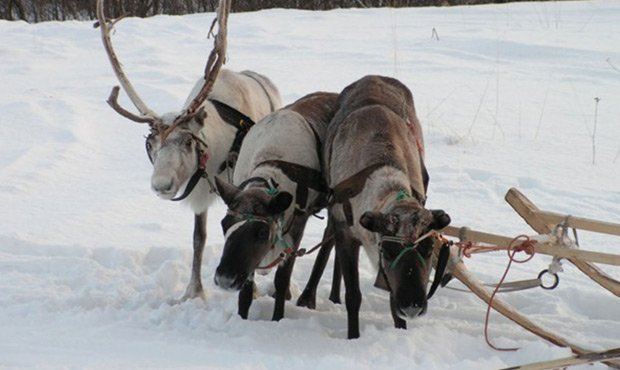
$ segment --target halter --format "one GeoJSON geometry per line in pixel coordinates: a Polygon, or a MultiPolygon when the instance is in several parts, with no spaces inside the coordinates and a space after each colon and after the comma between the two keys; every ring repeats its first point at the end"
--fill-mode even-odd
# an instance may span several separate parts
{"type": "Polygon", "coordinates": [[[197,162],[197,169],[191,177],[187,185],[184,190],[183,194],[178,197],[171,199],[173,201],[179,201],[184,199],[188,197],[191,193],[201,178],[208,178],[208,174],[206,171],[207,162],[209,158],[207,151],[208,145],[201,139],[197,135],[192,134],[191,136],[195,142],[197,162]],[[200,147],[204,147],[204,150],[200,147]]]}
{"type": "Polygon", "coordinates": [[[288,244],[284,237],[283,224],[283,217],[266,217],[236,212],[237,211],[228,210],[226,215],[230,215],[240,220],[227,229],[225,235],[225,239],[228,239],[230,235],[247,223],[250,222],[260,222],[265,224],[269,227],[270,233],[270,243],[274,249],[278,245],[282,250],[274,260],[265,266],[258,266],[257,269],[261,269],[263,270],[270,269],[289,257],[294,251],[288,244]]]}
{"type": "Polygon", "coordinates": [[[408,237],[400,236],[382,236],[380,242],[380,250],[384,249],[381,246],[385,242],[396,243],[401,245],[403,247],[400,252],[394,260],[388,267],[392,269],[395,268],[398,263],[403,256],[407,253],[411,251],[415,251],[418,259],[424,267],[426,267],[426,263],[424,259],[418,250],[419,243],[432,235],[434,231],[430,231],[413,241],[408,237]]]}
{"type": "MultiPolygon", "coordinates": [[[[234,168],[237,156],[245,135],[255,123],[252,119],[230,106],[217,100],[209,98],[208,100],[213,104],[221,118],[228,124],[234,127],[237,131],[227,157],[222,163],[218,170],[218,174],[222,173],[228,168],[234,168]]],[[[208,148],[207,143],[192,133],[192,137],[196,143],[197,165],[197,169],[191,177],[182,195],[170,200],[175,201],[185,200],[191,193],[202,177],[208,180],[208,174],[206,171],[206,165],[209,158],[206,149],[208,148]],[[205,150],[200,149],[201,144],[205,150]]],[[[216,192],[214,186],[209,182],[212,192],[216,192]]]]}
{"type": "Polygon", "coordinates": [[[235,218],[239,220],[228,228],[225,233],[225,240],[235,231],[244,225],[249,222],[260,222],[265,224],[269,226],[271,232],[272,225],[274,221],[276,221],[273,217],[263,216],[259,216],[254,214],[248,213],[243,213],[230,210],[227,210],[226,214],[235,218]]]}
{"type": "MultiPolygon", "coordinates": [[[[402,236],[382,236],[379,242],[380,271],[390,292],[392,291],[387,275],[383,267],[383,250],[382,245],[384,242],[393,243],[398,243],[403,247],[395,259],[390,263],[389,268],[394,269],[402,257],[409,252],[416,252],[416,256],[421,264],[426,268],[426,262],[418,249],[420,243],[430,237],[436,237],[436,231],[431,230],[412,241],[410,237],[402,236]]],[[[427,299],[431,298],[440,284],[442,284],[443,276],[448,263],[448,259],[450,254],[448,241],[444,240],[440,250],[435,268],[435,275],[430,289],[427,295],[427,299]]],[[[396,195],[396,202],[401,201],[411,196],[404,190],[399,190],[396,195]]]]}
{"type": "MultiPolygon", "coordinates": [[[[269,269],[275,266],[284,260],[294,252],[292,248],[288,243],[284,237],[285,232],[283,224],[284,218],[282,214],[278,217],[260,216],[250,213],[242,213],[228,209],[226,214],[240,220],[228,228],[225,233],[225,239],[229,239],[229,236],[248,222],[260,222],[265,224],[269,227],[270,233],[270,243],[274,249],[277,246],[283,249],[277,258],[266,266],[258,266],[257,269],[269,269]]],[[[242,188],[250,182],[259,181],[263,183],[267,186],[264,190],[266,194],[273,196],[279,193],[278,185],[272,178],[266,179],[259,177],[254,177],[246,180],[240,187],[242,188]]]]}

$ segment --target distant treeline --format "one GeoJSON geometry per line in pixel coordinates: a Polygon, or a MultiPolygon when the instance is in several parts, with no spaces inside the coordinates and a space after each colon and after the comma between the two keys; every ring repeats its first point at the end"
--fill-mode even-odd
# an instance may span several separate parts
{"type": "MultiPolygon", "coordinates": [[[[461,5],[491,3],[502,3],[510,0],[241,0],[232,2],[232,12],[240,12],[271,8],[292,8],[312,10],[325,10],[337,8],[368,7],[405,7],[461,5]]],[[[56,20],[91,20],[96,18],[95,8],[97,0],[0,0],[0,19],[13,20],[24,20],[30,22],[36,22],[56,20]]],[[[144,17],[160,14],[178,15],[202,12],[213,12],[219,0],[106,0],[106,14],[112,17],[117,17],[121,15],[144,17]]]]}

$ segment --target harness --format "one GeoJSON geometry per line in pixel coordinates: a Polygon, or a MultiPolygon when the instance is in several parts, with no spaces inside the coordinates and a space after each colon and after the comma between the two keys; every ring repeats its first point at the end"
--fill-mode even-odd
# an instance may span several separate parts
{"type": "MultiPolygon", "coordinates": [[[[171,199],[173,201],[179,201],[184,199],[188,197],[202,177],[208,180],[208,175],[206,171],[207,162],[209,158],[208,153],[205,151],[208,147],[206,143],[201,139],[194,135],[192,135],[193,139],[197,142],[196,149],[196,155],[198,162],[197,168],[193,175],[191,176],[189,181],[182,194],[178,197],[171,199]],[[201,145],[204,146],[204,150],[201,149],[201,145]]],[[[212,184],[209,185],[213,188],[212,184]]]]}
{"type": "MultiPolygon", "coordinates": [[[[278,217],[260,216],[250,213],[243,213],[228,209],[226,214],[239,220],[225,230],[225,239],[229,239],[229,236],[248,222],[261,222],[268,226],[270,233],[270,243],[273,249],[278,244],[282,249],[277,258],[265,266],[258,266],[258,269],[267,270],[277,265],[295,252],[293,248],[289,246],[284,236],[288,232],[283,226],[283,214],[278,217]]],[[[253,177],[244,181],[239,188],[244,188],[249,182],[260,182],[266,185],[265,192],[270,195],[274,195],[278,193],[278,184],[272,179],[265,179],[261,177],[253,177]]]]}
{"type": "Polygon", "coordinates": [[[431,287],[427,295],[427,299],[431,298],[440,284],[444,286],[443,278],[448,262],[450,254],[449,246],[449,242],[435,236],[436,232],[432,230],[412,242],[409,238],[402,236],[382,236],[379,247],[380,251],[379,256],[380,257],[379,270],[389,291],[393,291],[389,283],[386,272],[383,267],[383,261],[382,244],[385,242],[398,243],[403,247],[397,256],[387,268],[394,269],[402,257],[409,252],[415,252],[422,266],[427,266],[424,260],[418,249],[420,243],[430,237],[442,242],[436,264],[435,269],[435,273],[431,287]]]}
{"type": "MultiPolygon", "coordinates": [[[[368,179],[373,172],[383,167],[392,167],[401,170],[398,166],[391,164],[379,163],[375,163],[358,172],[352,176],[341,182],[332,189],[329,199],[329,204],[331,205],[337,203],[342,204],[346,220],[349,226],[353,226],[354,222],[353,214],[350,199],[353,198],[362,192],[368,179]]],[[[426,200],[424,196],[411,187],[411,194],[422,204],[424,204],[426,200]]]]}
{"type": "Polygon", "coordinates": [[[271,166],[277,168],[283,172],[292,182],[296,183],[296,194],[295,199],[296,203],[294,213],[299,214],[304,213],[307,206],[308,194],[310,188],[318,192],[327,194],[329,189],[322,175],[321,171],[302,165],[280,160],[267,160],[258,164],[255,168],[263,166],[271,166]]]}
{"type": "MultiPolygon", "coordinates": [[[[220,174],[229,168],[234,168],[238,154],[244,138],[251,127],[255,124],[252,119],[228,105],[220,101],[213,99],[207,99],[213,104],[221,118],[228,124],[236,128],[236,134],[227,157],[219,167],[217,174],[220,174]]],[[[191,177],[187,185],[184,190],[183,194],[170,200],[175,201],[179,201],[188,197],[196,186],[200,179],[204,178],[208,180],[208,174],[206,171],[206,167],[208,159],[208,155],[206,152],[207,145],[204,141],[193,135],[194,140],[197,142],[196,149],[198,161],[197,169],[191,177]],[[204,150],[200,149],[200,145],[204,146],[204,150]]],[[[213,185],[210,183],[211,188],[214,189],[213,185]]]]}
{"type": "Polygon", "coordinates": [[[234,168],[239,151],[246,134],[255,123],[251,118],[232,107],[220,101],[213,99],[208,100],[213,104],[221,118],[227,123],[237,129],[236,134],[226,159],[219,165],[218,174],[220,174],[228,168],[234,168]]]}

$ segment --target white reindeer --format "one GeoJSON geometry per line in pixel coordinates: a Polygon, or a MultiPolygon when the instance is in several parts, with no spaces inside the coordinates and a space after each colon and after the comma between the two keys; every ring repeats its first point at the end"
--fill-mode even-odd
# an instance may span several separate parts
{"type": "Polygon", "coordinates": [[[201,275],[202,256],[206,238],[206,226],[207,210],[217,196],[212,185],[214,175],[233,170],[236,156],[244,136],[252,124],[281,106],[281,101],[278,91],[269,79],[255,72],[245,71],[239,73],[221,69],[225,59],[226,47],[227,20],[230,9],[230,0],[220,0],[217,13],[218,31],[214,41],[214,47],[207,62],[204,77],[197,82],[180,112],[168,113],[160,116],[146,106],[130,83],[121,66],[111,44],[110,30],[118,20],[105,20],[103,0],[97,0],[97,12],[103,43],[113,69],[121,85],[140,114],[134,114],[121,107],[117,102],[119,87],[114,87],[108,101],[114,110],[131,121],[149,124],[150,132],[146,140],[147,154],[153,165],[151,184],[152,190],[161,198],[167,200],[183,200],[194,211],[193,256],[191,279],[181,300],[204,296],[201,275]],[[182,190],[183,194],[175,198],[176,194],[182,190]]]}

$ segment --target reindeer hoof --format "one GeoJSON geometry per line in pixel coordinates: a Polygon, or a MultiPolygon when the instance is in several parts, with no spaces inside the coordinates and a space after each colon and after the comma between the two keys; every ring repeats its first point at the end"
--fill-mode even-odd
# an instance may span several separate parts
{"type": "Polygon", "coordinates": [[[182,303],[188,300],[199,298],[206,301],[206,296],[203,289],[201,284],[189,284],[186,290],[182,297],[178,299],[172,299],[167,302],[171,305],[174,305],[182,303]]]}
{"type": "Polygon", "coordinates": [[[339,295],[330,295],[329,298],[329,300],[335,304],[340,304],[342,303],[339,295]]]}
{"type": "Polygon", "coordinates": [[[308,291],[304,291],[299,297],[296,303],[297,306],[301,307],[305,307],[311,309],[315,309],[316,307],[316,299],[315,294],[313,294],[308,291]]]}

